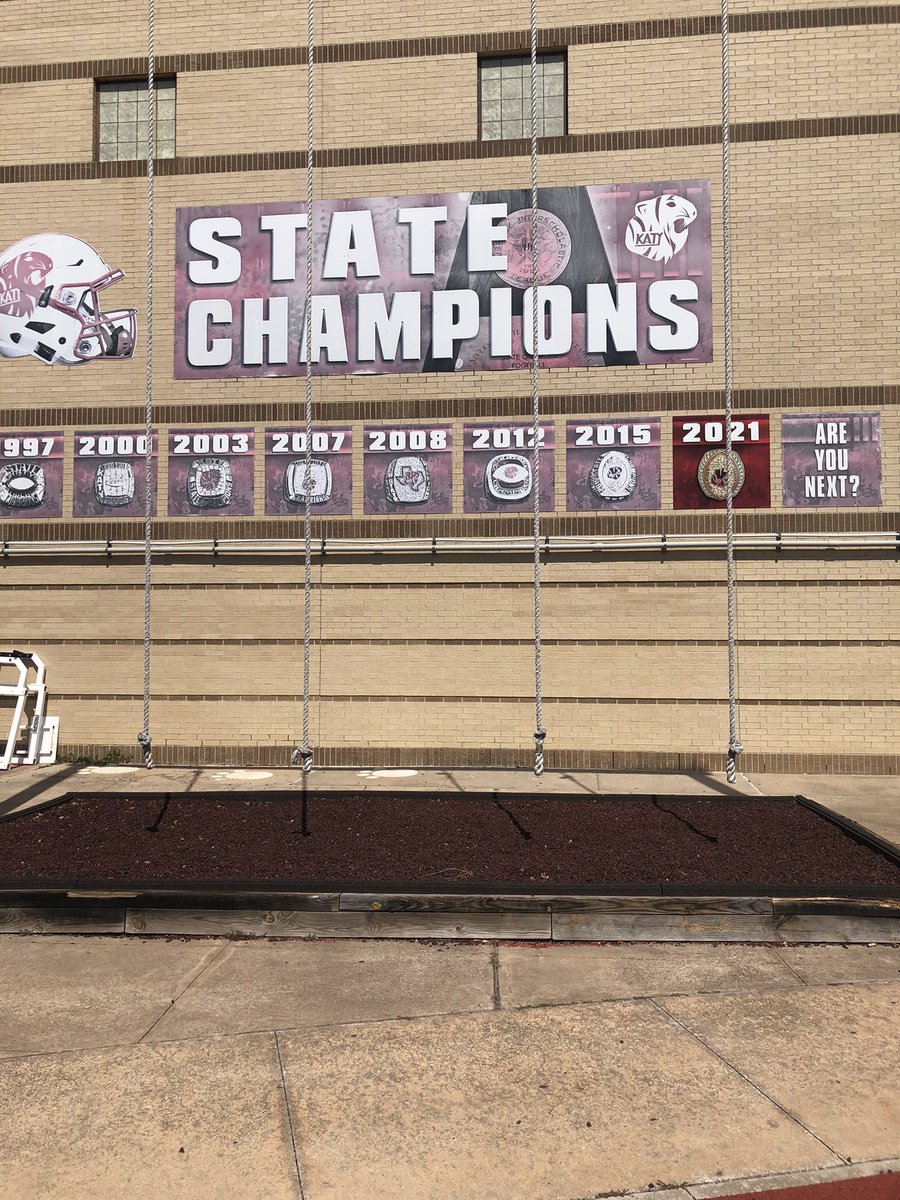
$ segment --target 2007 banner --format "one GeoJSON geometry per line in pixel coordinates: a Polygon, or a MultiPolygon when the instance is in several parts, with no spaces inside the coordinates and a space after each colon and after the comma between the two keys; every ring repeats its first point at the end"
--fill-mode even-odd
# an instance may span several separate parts
{"type": "MultiPolygon", "coordinates": [[[[533,339],[532,240],[537,242],[538,351],[545,367],[707,362],[712,358],[710,212],[709,182],[693,180],[540,189],[534,230],[530,194],[523,190],[469,192],[317,202],[312,211],[313,292],[311,305],[312,359],[317,374],[453,372],[515,369],[529,366],[533,339]]],[[[303,204],[273,203],[179,209],[176,222],[175,377],[182,379],[301,375],[305,370],[307,213],[303,204]]]]}

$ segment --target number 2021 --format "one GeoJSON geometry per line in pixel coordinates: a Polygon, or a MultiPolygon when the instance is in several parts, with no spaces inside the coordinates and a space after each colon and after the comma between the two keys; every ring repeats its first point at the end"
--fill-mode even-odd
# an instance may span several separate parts
{"type": "MultiPolygon", "coordinates": [[[[720,421],[709,421],[704,423],[696,422],[687,422],[682,425],[682,440],[683,444],[692,443],[720,443],[724,441],[724,424],[720,421]]],[[[748,422],[740,421],[732,421],[731,428],[733,441],[760,441],[760,423],[757,419],[748,422]]]]}

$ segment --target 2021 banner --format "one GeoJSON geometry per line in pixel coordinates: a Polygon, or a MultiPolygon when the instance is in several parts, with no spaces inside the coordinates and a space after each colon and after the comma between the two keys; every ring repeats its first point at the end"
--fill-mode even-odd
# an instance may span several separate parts
{"type": "Polygon", "coordinates": [[[827,413],[812,415],[783,415],[781,424],[783,467],[783,507],[826,507],[877,506],[881,504],[881,465],[880,418],[877,412],[827,413]]]}
{"type": "Polygon", "coordinates": [[[732,451],[730,461],[725,448],[726,436],[724,420],[717,416],[673,417],[673,505],[675,509],[725,508],[729,487],[735,508],[768,508],[770,504],[769,414],[738,415],[732,421],[732,451]]]}
{"type": "MultiPolygon", "coordinates": [[[[321,201],[312,204],[312,360],[318,374],[443,372],[527,368],[533,348],[531,242],[537,242],[538,349],[545,367],[704,362],[712,359],[710,197],[708,181],[685,180],[540,189],[534,231],[530,193],[523,189],[321,201]]],[[[308,216],[303,205],[285,202],[178,209],[176,222],[175,377],[181,379],[298,375],[305,371],[305,266],[308,216]]]]}
{"type": "MultiPolygon", "coordinates": [[[[145,511],[146,483],[146,431],[107,430],[103,431],[75,431],[73,482],[73,513],[74,517],[97,518],[144,516],[145,511]]],[[[151,500],[151,514],[156,515],[156,492],[154,471],[154,488],[151,500]]],[[[157,453],[157,435],[154,431],[152,439],[154,466],[157,453]]]]}
{"type": "MultiPolygon", "coordinates": [[[[308,492],[312,514],[317,515],[350,515],[352,511],[353,464],[352,459],[352,430],[347,426],[338,428],[313,428],[312,435],[308,492]]],[[[307,441],[305,428],[267,428],[265,436],[265,513],[272,516],[299,516],[305,513],[307,493],[307,441]]]]}
{"type": "Polygon", "coordinates": [[[580,418],[566,421],[566,486],[568,511],[657,510],[661,505],[660,418],[611,419],[599,421],[580,418]]]}
{"type": "Polygon", "coordinates": [[[63,435],[61,431],[29,431],[3,433],[0,439],[0,516],[10,519],[37,518],[56,518],[62,515],[63,457],[63,435]]]}

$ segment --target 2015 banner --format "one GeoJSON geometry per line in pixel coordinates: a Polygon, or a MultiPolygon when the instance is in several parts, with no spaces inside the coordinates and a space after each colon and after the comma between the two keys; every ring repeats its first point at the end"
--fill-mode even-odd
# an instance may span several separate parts
{"type": "MultiPolygon", "coordinates": [[[[311,305],[312,359],[318,374],[443,372],[527,368],[533,337],[532,241],[537,249],[538,348],[543,366],[563,367],[702,362],[712,359],[710,212],[709,182],[693,180],[540,189],[534,231],[530,194],[522,189],[315,202],[312,213],[313,296],[311,305]]],[[[178,209],[176,226],[175,377],[185,379],[299,375],[305,371],[307,213],[304,205],[282,203],[178,209]]]]}

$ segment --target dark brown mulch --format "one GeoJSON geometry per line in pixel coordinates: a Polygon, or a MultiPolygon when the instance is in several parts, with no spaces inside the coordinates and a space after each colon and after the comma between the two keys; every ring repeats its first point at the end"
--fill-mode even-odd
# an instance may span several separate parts
{"type": "Polygon", "coordinates": [[[191,795],[80,796],[0,823],[0,880],[83,881],[141,880],[306,882],[347,881],[431,885],[454,884],[606,886],[620,884],[855,886],[900,886],[900,868],[885,855],[865,845],[792,798],[598,797],[448,796],[444,794],[309,793],[309,836],[301,835],[301,800],[281,794],[262,797],[191,795]]]}

